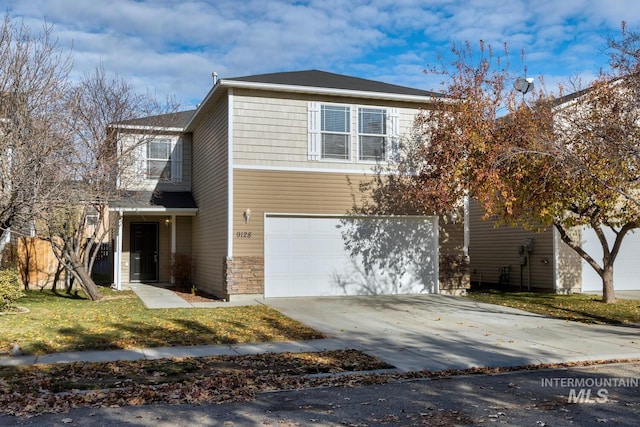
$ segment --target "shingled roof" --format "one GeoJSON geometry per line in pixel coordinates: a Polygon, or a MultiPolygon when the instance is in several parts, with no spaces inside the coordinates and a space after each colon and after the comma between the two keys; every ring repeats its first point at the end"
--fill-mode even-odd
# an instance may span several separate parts
{"type": "Polygon", "coordinates": [[[150,116],[122,121],[117,124],[120,126],[150,126],[168,128],[174,128],[183,129],[189,122],[195,113],[195,109],[189,110],[172,113],[150,116]]]}
{"type": "Polygon", "coordinates": [[[337,89],[354,91],[373,92],[427,97],[440,97],[445,96],[439,93],[360,78],[316,70],[307,70],[303,71],[281,72],[223,79],[225,81],[251,82],[256,83],[272,84],[337,89]]]}

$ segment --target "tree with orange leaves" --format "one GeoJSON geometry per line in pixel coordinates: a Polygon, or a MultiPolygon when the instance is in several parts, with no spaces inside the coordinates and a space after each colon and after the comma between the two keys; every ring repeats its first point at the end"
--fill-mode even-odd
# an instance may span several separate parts
{"type": "Polygon", "coordinates": [[[574,85],[574,92],[567,96],[565,87],[559,87],[558,95],[552,95],[540,88],[531,88],[525,79],[515,90],[516,73],[511,72],[507,47],[499,54],[481,41],[476,52],[469,44],[452,50],[452,60],[428,71],[442,73],[447,80],[446,95],[416,117],[414,135],[405,141],[403,152],[395,163],[382,166],[375,179],[361,188],[370,200],[354,207],[356,213],[392,213],[399,206],[440,214],[459,210],[466,197],[474,199],[497,224],[520,225],[530,229],[556,228],[563,241],[584,259],[602,278],[604,303],[615,302],[613,267],[624,237],[640,225],[640,98],[639,35],[629,31],[623,23],[621,40],[609,39],[611,70],[602,74],[584,89],[574,85]],[[603,255],[600,261],[582,248],[579,230],[591,227],[601,244],[603,255]],[[607,241],[607,229],[614,233],[615,239],[607,241]]]}

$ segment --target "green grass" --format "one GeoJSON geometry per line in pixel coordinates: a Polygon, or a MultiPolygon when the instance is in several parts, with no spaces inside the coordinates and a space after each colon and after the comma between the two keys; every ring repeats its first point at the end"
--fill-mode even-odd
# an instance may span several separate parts
{"type": "Polygon", "coordinates": [[[640,323],[640,301],[620,299],[614,304],[606,304],[602,302],[601,297],[582,294],[564,295],[540,293],[508,292],[491,291],[489,292],[475,292],[469,293],[468,297],[477,301],[506,306],[556,318],[587,323],[610,324],[635,324],[640,323]]]}
{"type": "Polygon", "coordinates": [[[260,305],[233,307],[193,309],[147,309],[133,292],[101,289],[104,299],[95,302],[61,293],[55,294],[50,291],[29,291],[26,296],[18,300],[15,305],[29,309],[28,313],[0,315],[0,355],[7,355],[16,342],[25,354],[42,354],[59,352],[169,346],[219,344],[299,340],[319,338],[320,334],[266,306],[260,305]]]}

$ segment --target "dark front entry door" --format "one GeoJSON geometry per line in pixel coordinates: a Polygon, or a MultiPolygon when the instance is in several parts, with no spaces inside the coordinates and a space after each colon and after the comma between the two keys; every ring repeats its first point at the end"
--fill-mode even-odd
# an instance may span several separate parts
{"type": "Polygon", "coordinates": [[[147,281],[152,282],[158,280],[158,223],[131,223],[131,240],[130,281],[147,281]]]}

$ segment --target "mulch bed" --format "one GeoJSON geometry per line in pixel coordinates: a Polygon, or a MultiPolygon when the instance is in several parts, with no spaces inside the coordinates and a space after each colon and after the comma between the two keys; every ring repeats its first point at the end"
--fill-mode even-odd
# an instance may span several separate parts
{"type": "Polygon", "coordinates": [[[170,289],[177,295],[186,301],[190,303],[201,302],[223,302],[224,300],[202,291],[198,290],[194,293],[184,290],[173,287],[167,289],[170,289]]]}

